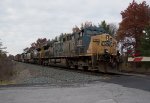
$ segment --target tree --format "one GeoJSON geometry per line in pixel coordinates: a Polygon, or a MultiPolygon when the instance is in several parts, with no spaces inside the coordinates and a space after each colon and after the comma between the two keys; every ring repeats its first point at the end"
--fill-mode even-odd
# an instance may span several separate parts
{"type": "Polygon", "coordinates": [[[108,24],[109,26],[109,33],[110,35],[115,36],[118,29],[117,26],[113,23],[108,24]]]}
{"type": "Polygon", "coordinates": [[[147,27],[146,28],[144,32],[143,31],[144,35],[142,36],[141,43],[141,47],[139,48],[143,56],[150,56],[150,25],[147,27]]]}
{"type": "Polygon", "coordinates": [[[37,38],[36,44],[35,42],[36,47],[40,47],[47,43],[47,39],[45,38],[39,38],[38,40],[37,38]]]}
{"type": "Polygon", "coordinates": [[[141,38],[143,35],[143,30],[144,30],[147,25],[148,27],[149,22],[148,22],[150,18],[149,14],[150,10],[149,5],[148,6],[144,0],[143,2],[139,4],[137,3],[133,0],[133,2],[129,4],[129,5],[126,10],[125,10],[121,12],[122,18],[122,20],[120,24],[119,25],[119,29],[117,33],[117,38],[118,40],[122,40],[126,37],[135,38],[136,41],[134,46],[135,50],[139,47],[140,47],[141,38]]]}
{"type": "Polygon", "coordinates": [[[106,25],[108,24],[104,21],[106,20],[102,21],[100,25],[98,26],[104,29],[105,33],[109,33],[109,25],[106,25]]]}
{"type": "Polygon", "coordinates": [[[86,21],[86,22],[81,24],[81,29],[84,28],[92,27],[92,22],[86,21]]]}
{"type": "Polygon", "coordinates": [[[6,54],[8,52],[5,51],[6,47],[3,47],[2,42],[0,42],[0,81],[2,80],[6,80],[10,79],[13,75],[14,73],[14,65],[12,61],[8,58],[6,54]]]}
{"type": "Polygon", "coordinates": [[[102,21],[100,25],[99,26],[101,29],[102,27],[105,32],[106,33],[111,35],[114,36],[117,30],[117,26],[116,25],[112,23],[108,24],[104,21],[106,20],[102,21]]]}
{"type": "Polygon", "coordinates": [[[6,54],[7,52],[3,50],[7,48],[5,47],[3,47],[2,42],[0,42],[0,57],[5,56],[6,56],[6,54]]]}
{"type": "Polygon", "coordinates": [[[25,47],[27,48],[23,49],[24,53],[27,53],[29,51],[29,47],[25,47]]]}

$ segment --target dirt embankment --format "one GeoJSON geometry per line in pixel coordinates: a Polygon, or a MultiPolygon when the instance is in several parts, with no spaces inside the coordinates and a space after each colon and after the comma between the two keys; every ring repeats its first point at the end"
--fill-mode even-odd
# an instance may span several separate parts
{"type": "Polygon", "coordinates": [[[25,78],[29,77],[30,76],[30,72],[29,71],[25,65],[22,65],[22,63],[20,63],[13,61],[1,59],[0,62],[0,71],[1,69],[0,76],[0,85],[15,84],[21,81],[25,78]]]}
{"type": "Polygon", "coordinates": [[[9,58],[4,57],[0,57],[0,80],[1,82],[4,81],[12,79],[11,78],[15,73],[14,66],[15,66],[13,62],[12,61],[12,60],[7,59],[9,58]]]}

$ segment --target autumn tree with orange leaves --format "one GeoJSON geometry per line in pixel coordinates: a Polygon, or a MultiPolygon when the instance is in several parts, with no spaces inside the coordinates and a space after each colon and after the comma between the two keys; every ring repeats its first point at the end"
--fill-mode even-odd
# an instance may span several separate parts
{"type": "Polygon", "coordinates": [[[150,9],[149,4],[148,6],[144,0],[143,2],[139,4],[133,0],[133,2],[129,4],[129,5],[126,10],[125,10],[121,12],[122,18],[122,20],[120,24],[119,23],[119,28],[117,34],[117,38],[118,40],[122,40],[126,37],[135,38],[135,42],[136,41],[134,45],[135,50],[137,50],[139,46],[140,48],[141,37],[144,35],[143,32],[147,26],[148,26],[150,22],[149,23],[150,17],[150,9]]]}

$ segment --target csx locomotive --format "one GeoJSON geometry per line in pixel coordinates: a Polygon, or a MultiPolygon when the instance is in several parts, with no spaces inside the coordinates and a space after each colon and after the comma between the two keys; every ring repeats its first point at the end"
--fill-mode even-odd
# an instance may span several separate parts
{"type": "Polygon", "coordinates": [[[70,68],[82,69],[93,70],[97,70],[102,71],[104,70],[103,67],[106,67],[102,65],[108,63],[116,64],[114,63],[117,62],[117,48],[116,50],[117,45],[117,41],[110,35],[105,33],[105,32],[102,28],[94,26],[90,26],[86,27],[83,27],[79,29],[80,28],[74,28],[72,33],[68,34],[63,34],[59,37],[58,37],[54,40],[48,41],[41,46],[31,50],[30,49],[25,52],[26,53],[19,54],[16,56],[16,60],[24,62],[32,63],[37,64],[45,65],[62,66],[70,68]]]}

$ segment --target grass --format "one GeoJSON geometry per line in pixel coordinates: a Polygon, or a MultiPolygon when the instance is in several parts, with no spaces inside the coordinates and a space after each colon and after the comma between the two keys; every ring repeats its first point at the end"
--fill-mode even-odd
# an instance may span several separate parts
{"type": "Polygon", "coordinates": [[[11,85],[9,84],[14,84],[16,83],[12,81],[8,81],[4,80],[6,81],[2,80],[4,81],[0,81],[0,85],[9,85],[7,84],[11,85]]]}

